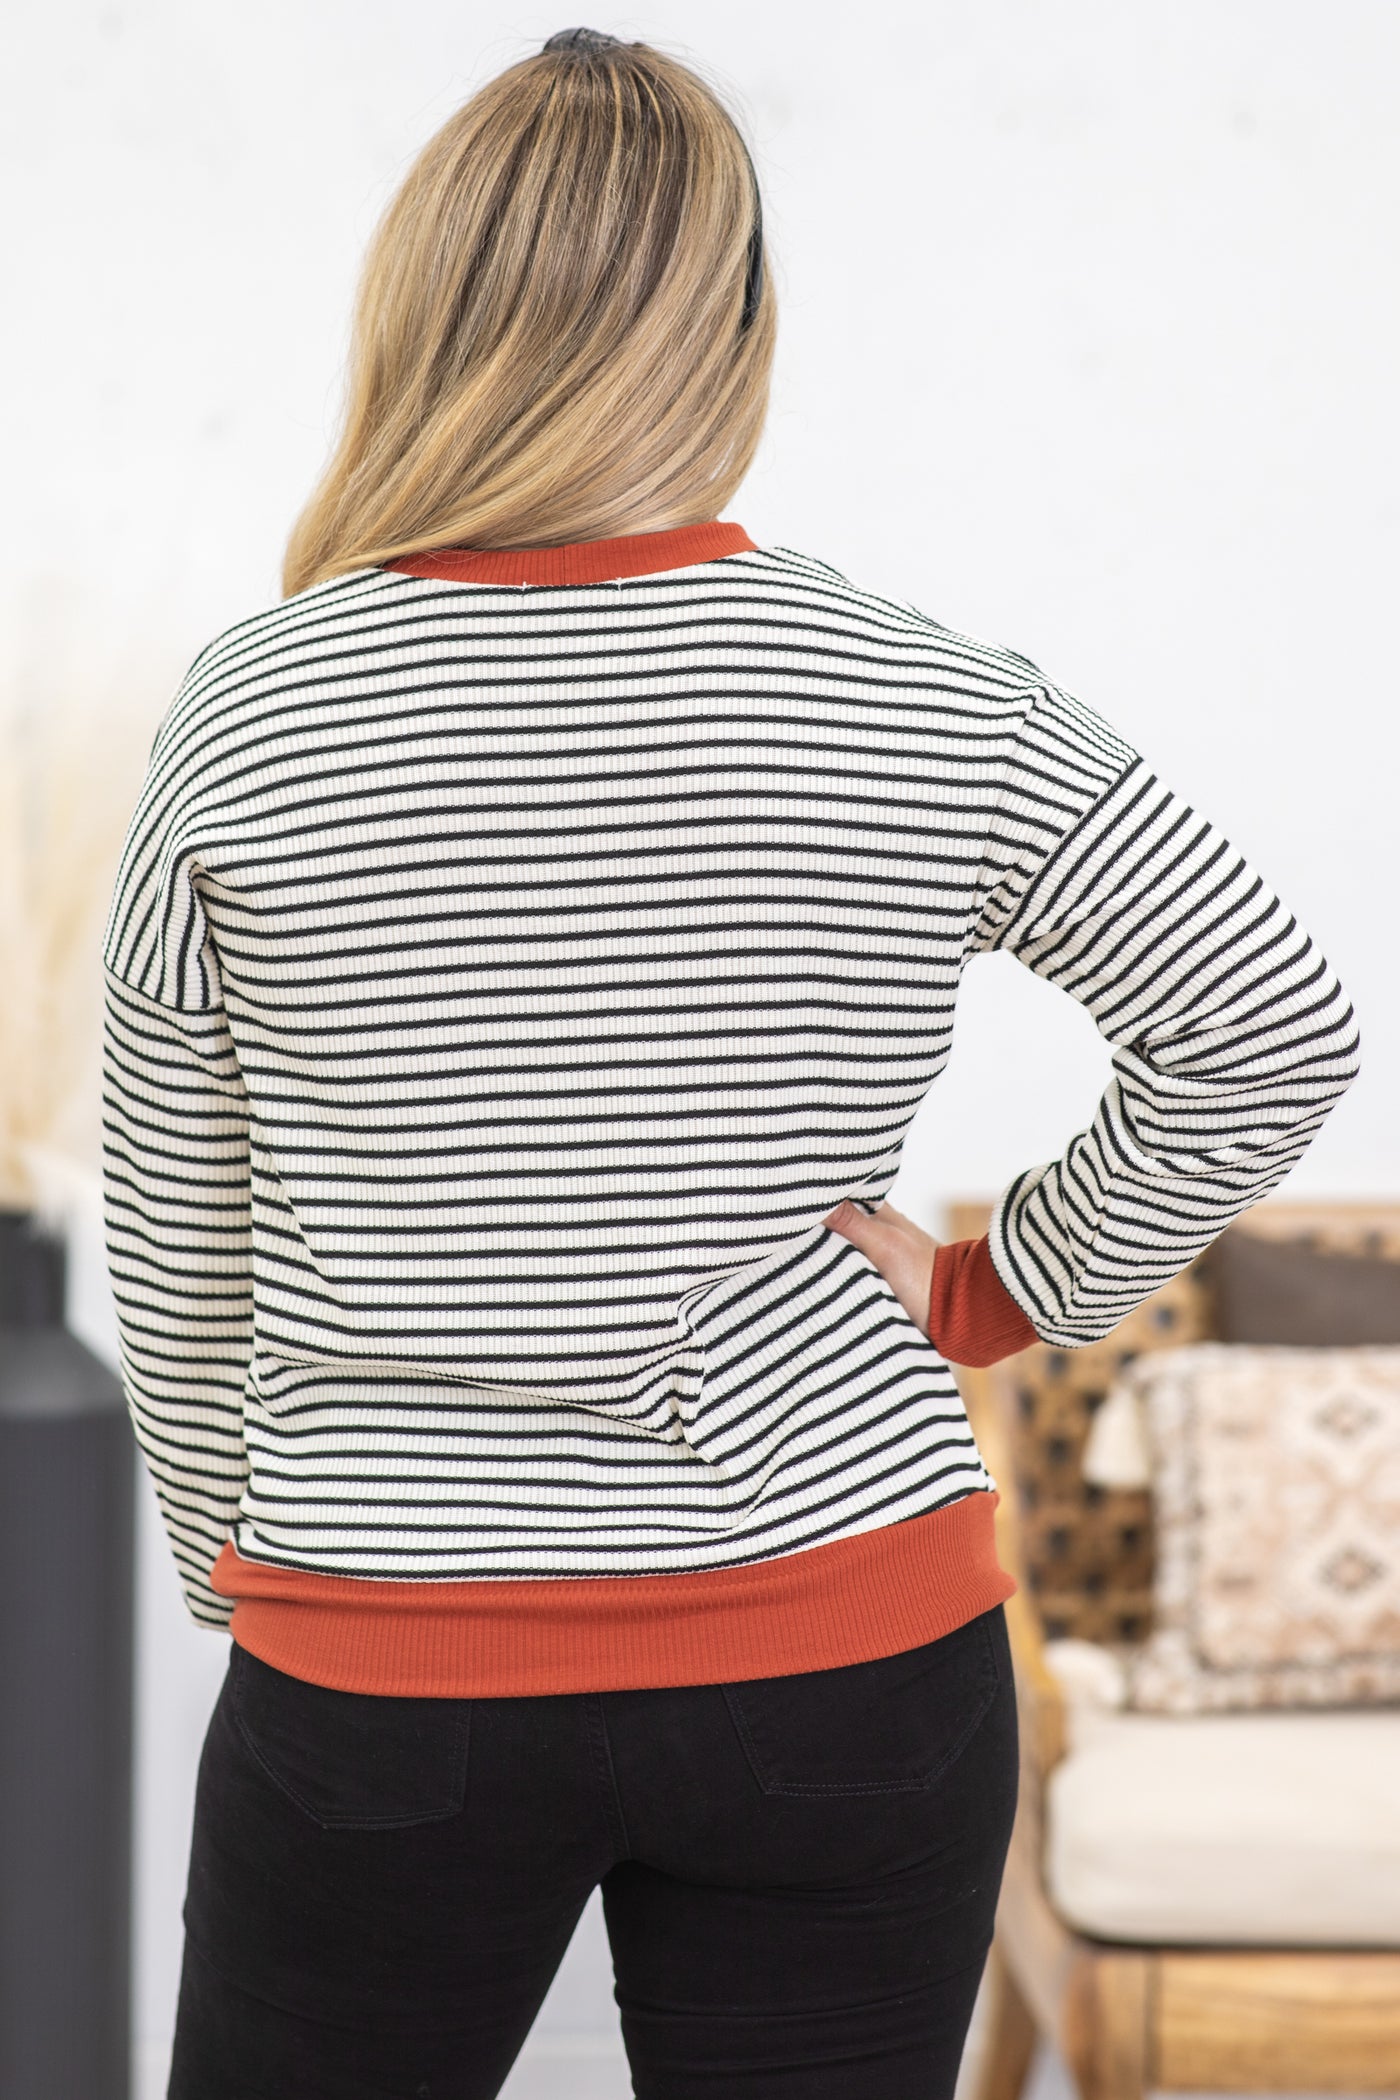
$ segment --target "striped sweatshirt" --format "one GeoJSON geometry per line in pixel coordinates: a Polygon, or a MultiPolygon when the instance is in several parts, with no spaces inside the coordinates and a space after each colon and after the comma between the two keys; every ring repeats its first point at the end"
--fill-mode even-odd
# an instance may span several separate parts
{"type": "Polygon", "coordinates": [[[1359,1068],[1355,1015],[1331,965],[1260,874],[1114,727],[1026,658],[854,584],[823,561],[710,524],[524,553],[442,550],[322,581],[220,633],[191,664],[160,725],[122,854],[103,940],[106,1233],[126,1395],[192,1616],[300,1677],[342,1689],[475,1697],[716,1681],[858,1662],[933,1639],[1011,1594],[991,1537],[995,1497],[950,1370],[1043,1340],[1069,1349],[1099,1339],[1287,1175],[1359,1068]],[[1112,1073],[1089,1125],[999,1193],[985,1240],[939,1249],[928,1322],[913,1321],[869,1258],[823,1222],[843,1198],[873,1212],[889,1192],[912,1117],[947,1063],[963,969],[1001,949],[1084,1004],[1110,1047],[1112,1073]]]}

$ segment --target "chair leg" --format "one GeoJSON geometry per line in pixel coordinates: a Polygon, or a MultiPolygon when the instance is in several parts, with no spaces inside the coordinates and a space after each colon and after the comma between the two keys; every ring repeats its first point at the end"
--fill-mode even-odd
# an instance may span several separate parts
{"type": "Polygon", "coordinates": [[[1082,1954],[1076,1961],[1069,1982],[1061,2041],[1065,2058],[1081,2100],[1143,2100],[1149,2085],[1149,1959],[1146,1955],[1095,1952],[1082,1954]]]}
{"type": "Polygon", "coordinates": [[[988,1958],[985,1987],[987,1992],[984,2051],[975,2083],[975,2100],[1020,2100],[1034,2057],[1039,2038],[1034,2020],[998,1944],[994,1939],[988,1958]]]}

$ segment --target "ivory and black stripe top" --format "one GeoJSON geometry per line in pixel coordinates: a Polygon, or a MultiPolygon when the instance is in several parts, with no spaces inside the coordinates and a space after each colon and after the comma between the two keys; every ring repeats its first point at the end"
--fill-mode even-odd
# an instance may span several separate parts
{"type": "Polygon", "coordinates": [[[1329,963],[1257,872],[1113,727],[1024,658],[852,584],[822,562],[718,524],[524,554],[451,552],[337,576],[232,626],[196,658],[158,729],[105,929],[107,1231],[127,1393],[193,1617],[301,1675],[347,1688],[477,1694],[713,1680],[860,1660],[929,1639],[1010,1593],[991,1546],[992,1492],[945,1357],[980,1319],[989,1356],[1040,1338],[1070,1347],[1101,1337],[1286,1175],[1359,1068],[1354,1012],[1329,963]],[[1086,1005],[1112,1049],[1112,1076],[1091,1124],[1001,1193],[988,1238],[941,1254],[934,1305],[961,1302],[959,1338],[914,1324],[869,1259],[821,1221],[846,1196],[873,1210],[893,1183],[909,1121],[948,1059],[959,979],[970,958],[1003,947],[1086,1005]]]}

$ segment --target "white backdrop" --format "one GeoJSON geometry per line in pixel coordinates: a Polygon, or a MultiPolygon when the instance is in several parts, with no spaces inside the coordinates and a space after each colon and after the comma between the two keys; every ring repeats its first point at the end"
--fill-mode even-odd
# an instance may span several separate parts
{"type": "MultiPolygon", "coordinates": [[[[947,623],[1013,646],[1101,711],[1254,860],[1339,968],[1362,1020],[1364,1070],[1289,1183],[1296,1194],[1394,1193],[1400,1180],[1400,1012],[1394,928],[1396,680],[1386,638],[1400,547],[1394,394],[1400,357],[1394,104],[1400,76],[1400,10],[1388,0],[1179,0],[1169,9],[1114,0],[872,0],[857,10],[820,0],[665,0],[624,15],[597,0],[592,26],[650,39],[702,63],[732,95],[754,139],[782,313],[773,415],[759,462],[729,511],[758,539],[806,550],[947,623]]],[[[5,693],[148,694],[152,727],[189,659],[219,629],[273,599],[286,528],[320,465],[334,422],[352,283],[365,238],[411,154],[473,86],[568,23],[540,7],[336,0],[246,0],[237,10],[181,0],[55,0],[25,13],[4,72],[3,136],[15,306],[8,332],[0,676],[5,693]]],[[[944,1197],[996,1191],[1086,1123],[1110,1067],[1083,1011],[1002,956],[969,972],[951,1068],[917,1120],[891,1200],[937,1229],[944,1197]]],[[[137,2016],[149,2081],[169,2035],[195,1758],[228,1645],[186,1621],[143,1479],[137,2016]]],[[[604,1968],[595,1962],[561,2018],[611,2033],[604,1968]]]]}

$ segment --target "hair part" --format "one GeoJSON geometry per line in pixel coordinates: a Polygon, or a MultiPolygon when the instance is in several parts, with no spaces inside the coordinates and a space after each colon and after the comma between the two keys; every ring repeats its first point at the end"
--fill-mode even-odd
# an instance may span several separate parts
{"type": "Polygon", "coordinates": [[[752,163],[732,117],[697,74],[649,46],[575,34],[501,73],[460,108],[421,151],[371,239],[356,305],[344,427],[329,465],[291,533],[282,576],[286,596],[336,575],[430,548],[546,546],[671,528],[715,517],[742,480],[760,440],[777,323],[752,163]]]}

